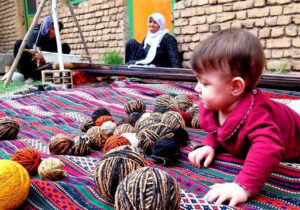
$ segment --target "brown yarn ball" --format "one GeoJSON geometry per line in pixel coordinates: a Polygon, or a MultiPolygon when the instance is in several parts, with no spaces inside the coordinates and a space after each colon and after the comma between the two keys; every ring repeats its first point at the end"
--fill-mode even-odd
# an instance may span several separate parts
{"type": "Polygon", "coordinates": [[[146,165],[146,161],[145,154],[138,148],[131,146],[120,146],[110,151],[105,155],[102,158],[98,163],[95,170],[94,175],[94,179],[98,192],[102,198],[110,202],[114,202],[115,193],[118,185],[127,175],[133,171],[146,165]]]}
{"type": "Polygon", "coordinates": [[[152,119],[157,119],[155,120],[161,121],[163,114],[158,112],[153,112],[155,113],[151,113],[150,116],[152,119]]]}
{"type": "Polygon", "coordinates": [[[114,135],[110,137],[109,137],[105,143],[103,149],[103,154],[105,154],[111,150],[120,146],[127,145],[131,145],[130,141],[125,137],[123,136],[118,135],[114,135]]]}
{"type": "Polygon", "coordinates": [[[199,113],[199,107],[197,106],[193,106],[189,108],[188,108],[186,112],[190,113],[192,116],[198,115],[199,113]]]}
{"type": "Polygon", "coordinates": [[[3,117],[5,118],[0,118],[0,140],[11,140],[16,138],[18,134],[19,130],[19,125],[15,119],[8,117],[3,117]]]}
{"type": "Polygon", "coordinates": [[[163,137],[169,133],[171,132],[171,130],[169,126],[163,123],[154,123],[156,124],[151,124],[145,127],[137,133],[137,137],[139,141],[139,147],[143,149],[146,154],[150,154],[154,145],[155,141],[163,137]]]}
{"type": "Polygon", "coordinates": [[[124,133],[135,133],[136,131],[134,127],[132,125],[128,124],[122,124],[118,126],[117,125],[116,129],[115,129],[113,134],[116,135],[120,135],[124,133]]]}
{"type": "Polygon", "coordinates": [[[115,122],[114,121],[113,117],[109,116],[102,116],[98,118],[97,118],[95,122],[96,127],[97,126],[101,126],[104,122],[109,121],[115,122]]]}
{"type": "Polygon", "coordinates": [[[161,119],[161,122],[167,125],[172,129],[178,128],[182,127],[181,128],[185,129],[185,122],[183,118],[180,113],[179,113],[175,111],[169,111],[165,113],[164,113],[161,119]]]}
{"type": "Polygon", "coordinates": [[[125,110],[128,115],[134,112],[140,113],[144,113],[146,110],[146,104],[140,99],[132,99],[128,101],[124,106],[125,110]]]}
{"type": "Polygon", "coordinates": [[[85,132],[90,128],[95,125],[94,121],[91,119],[87,119],[81,123],[80,126],[80,130],[84,132],[85,132]]]}
{"type": "Polygon", "coordinates": [[[175,179],[165,172],[156,168],[147,167],[143,167],[138,169],[127,176],[119,185],[116,192],[115,197],[115,206],[116,210],[142,209],[169,210],[176,210],[180,209],[181,193],[180,185],[175,179]]]}
{"type": "Polygon", "coordinates": [[[154,108],[164,107],[164,108],[168,109],[175,108],[174,99],[173,97],[167,94],[163,94],[158,96],[157,96],[154,101],[153,106],[154,104],[154,108]]]}
{"type": "Polygon", "coordinates": [[[88,145],[93,149],[97,150],[103,147],[105,143],[105,142],[108,138],[108,136],[105,132],[101,130],[101,127],[95,126],[93,126],[87,131],[85,137],[86,137],[88,141],[88,145]]]}
{"type": "Polygon", "coordinates": [[[149,117],[147,117],[137,121],[135,127],[135,128],[137,132],[148,126],[152,124],[156,124],[160,122],[161,122],[161,120],[156,118],[152,118],[151,116],[149,117]]]}
{"type": "Polygon", "coordinates": [[[43,160],[39,166],[38,169],[38,173],[40,177],[44,180],[48,180],[55,181],[60,180],[65,177],[67,177],[67,172],[65,171],[63,162],[57,158],[50,157],[48,158],[43,160]]]}
{"type": "Polygon", "coordinates": [[[50,139],[49,144],[49,150],[51,154],[56,155],[62,155],[67,154],[70,149],[73,145],[73,141],[68,137],[62,134],[57,134],[50,139]]]}
{"type": "Polygon", "coordinates": [[[200,128],[199,119],[199,115],[195,115],[195,117],[194,115],[191,122],[191,126],[194,128],[200,128]]]}
{"type": "Polygon", "coordinates": [[[91,153],[91,148],[88,146],[86,137],[80,136],[78,136],[73,139],[74,143],[71,149],[72,154],[78,156],[83,156],[87,155],[91,153]]]}
{"type": "Polygon", "coordinates": [[[29,147],[24,147],[26,148],[19,149],[11,156],[11,160],[17,162],[23,166],[29,173],[33,174],[37,172],[37,169],[41,161],[40,155],[38,151],[36,149],[29,147]]]}
{"type": "Polygon", "coordinates": [[[185,95],[179,95],[175,97],[174,98],[174,102],[176,106],[176,108],[180,109],[181,110],[185,111],[192,106],[193,106],[193,102],[191,98],[185,95]]]}

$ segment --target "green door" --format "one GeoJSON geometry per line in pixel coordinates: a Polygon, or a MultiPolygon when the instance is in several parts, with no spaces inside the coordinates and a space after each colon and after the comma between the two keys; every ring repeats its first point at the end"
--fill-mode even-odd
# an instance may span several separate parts
{"type": "Polygon", "coordinates": [[[36,0],[22,0],[23,9],[25,16],[25,26],[27,31],[30,26],[33,20],[34,16],[36,12],[36,0]]]}

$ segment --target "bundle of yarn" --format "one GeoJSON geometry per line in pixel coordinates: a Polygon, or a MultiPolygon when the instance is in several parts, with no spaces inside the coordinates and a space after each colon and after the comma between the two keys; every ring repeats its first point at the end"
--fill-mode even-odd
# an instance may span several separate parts
{"type": "Polygon", "coordinates": [[[67,154],[73,145],[73,141],[67,136],[63,134],[57,134],[50,139],[49,144],[49,150],[51,154],[58,155],[62,155],[67,154]]]}
{"type": "Polygon", "coordinates": [[[84,132],[85,132],[90,128],[95,125],[95,122],[91,119],[87,119],[83,121],[80,125],[80,130],[84,132]]]}
{"type": "Polygon", "coordinates": [[[91,148],[89,147],[87,138],[83,136],[77,136],[73,139],[74,143],[71,149],[71,153],[76,156],[82,156],[89,155],[91,152],[91,148]]]}
{"type": "Polygon", "coordinates": [[[116,210],[131,209],[140,209],[171,210],[175,210],[180,209],[181,191],[178,182],[172,177],[163,171],[155,168],[145,167],[138,169],[127,176],[120,184],[117,189],[115,197],[115,206],[116,210]]]}
{"type": "Polygon", "coordinates": [[[105,122],[109,121],[114,122],[114,121],[113,117],[105,115],[106,116],[101,116],[96,119],[95,124],[96,126],[100,126],[105,122]]]}
{"type": "Polygon", "coordinates": [[[99,117],[104,116],[111,116],[110,112],[105,108],[99,108],[93,112],[91,117],[93,122],[95,122],[99,117]]]}
{"type": "Polygon", "coordinates": [[[162,112],[162,113],[168,110],[168,109],[175,108],[174,98],[171,96],[167,94],[164,94],[157,96],[154,101],[154,112],[162,112]]]}
{"type": "Polygon", "coordinates": [[[87,140],[89,146],[93,149],[97,150],[103,147],[105,143],[108,138],[108,135],[103,131],[102,131],[101,127],[95,126],[93,126],[87,131],[85,136],[87,140]]]}
{"type": "Polygon", "coordinates": [[[16,138],[18,134],[19,130],[19,125],[15,119],[8,117],[3,117],[5,118],[0,118],[0,140],[11,140],[16,138]]]}
{"type": "Polygon", "coordinates": [[[107,121],[103,123],[100,127],[101,131],[105,133],[107,136],[111,136],[113,133],[117,125],[115,125],[117,124],[111,121],[107,121]]]}
{"type": "Polygon", "coordinates": [[[30,147],[26,147],[16,150],[16,152],[11,156],[11,160],[16,162],[22,165],[28,172],[33,174],[37,172],[37,169],[41,161],[40,155],[38,151],[35,149],[30,147]]]}
{"type": "Polygon", "coordinates": [[[65,171],[63,162],[57,158],[50,157],[48,158],[43,160],[39,166],[38,169],[38,173],[40,177],[44,180],[56,181],[59,180],[64,179],[62,178],[67,177],[67,172],[65,171]]]}
{"type": "Polygon", "coordinates": [[[161,122],[167,125],[172,129],[182,127],[180,128],[185,128],[185,122],[183,118],[178,112],[174,111],[168,111],[162,115],[161,122]]]}
{"type": "Polygon", "coordinates": [[[124,106],[125,110],[128,115],[134,112],[141,113],[141,114],[145,112],[146,110],[146,106],[144,102],[140,99],[132,99],[128,101],[124,106]]]}
{"type": "Polygon", "coordinates": [[[127,145],[131,145],[130,141],[125,137],[120,135],[114,135],[110,137],[109,137],[105,143],[103,149],[103,154],[105,154],[111,150],[120,146],[127,145]]]}
{"type": "Polygon", "coordinates": [[[132,125],[128,124],[120,124],[122,125],[118,125],[115,129],[114,131],[114,135],[120,135],[124,133],[134,133],[136,131],[134,127],[132,125]]]}
{"type": "Polygon", "coordinates": [[[193,106],[193,102],[191,98],[185,95],[177,95],[179,96],[175,96],[174,99],[175,107],[183,111],[185,111],[189,108],[193,106]]]}

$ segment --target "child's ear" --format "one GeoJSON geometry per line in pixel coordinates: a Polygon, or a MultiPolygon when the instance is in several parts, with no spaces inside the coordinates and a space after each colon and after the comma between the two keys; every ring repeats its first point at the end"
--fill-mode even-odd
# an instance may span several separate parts
{"type": "Polygon", "coordinates": [[[243,78],[239,77],[235,77],[231,80],[232,90],[231,92],[233,96],[240,96],[243,92],[244,94],[245,86],[245,82],[243,78]]]}

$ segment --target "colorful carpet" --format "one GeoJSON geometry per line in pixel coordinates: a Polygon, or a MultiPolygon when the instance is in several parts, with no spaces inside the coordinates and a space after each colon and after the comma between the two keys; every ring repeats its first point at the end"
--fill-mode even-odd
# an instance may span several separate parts
{"type": "MultiPolygon", "coordinates": [[[[126,115],[123,106],[126,101],[132,98],[139,98],[146,102],[148,112],[153,111],[153,101],[156,96],[165,93],[176,95],[181,94],[190,95],[196,103],[197,97],[191,84],[177,84],[169,82],[162,82],[158,84],[117,81],[107,85],[92,87],[76,88],[68,90],[37,92],[21,96],[10,96],[0,98],[0,117],[10,116],[16,118],[21,128],[17,140],[0,142],[0,158],[7,159],[19,148],[29,146],[38,150],[44,159],[50,156],[47,144],[50,138],[57,133],[62,133],[73,137],[83,134],[79,129],[80,123],[91,115],[94,110],[99,107],[107,107],[117,121],[126,115]]],[[[94,150],[91,155],[84,157],[68,155],[55,156],[63,161],[69,176],[61,181],[44,181],[37,175],[31,177],[31,186],[29,196],[21,208],[28,209],[113,209],[113,205],[105,201],[98,195],[93,179],[93,173],[96,163],[100,160],[102,153],[94,150]]],[[[182,158],[177,166],[168,168],[156,165],[149,159],[148,164],[153,167],[157,167],[171,175],[179,182],[182,190],[181,209],[230,209],[224,205],[215,205],[201,199],[208,190],[209,185],[232,181],[242,168],[244,162],[228,154],[222,154],[218,155],[212,166],[206,169],[199,169],[190,165],[187,160],[187,153],[192,150],[190,146],[182,149],[182,158]]],[[[238,207],[244,209],[300,209],[300,166],[296,164],[281,163],[279,168],[272,174],[258,196],[238,207]]],[[[264,90],[266,94],[275,100],[287,103],[300,98],[300,93],[285,91],[264,90]]],[[[199,143],[206,134],[198,129],[187,128],[192,145],[199,143]]]]}

